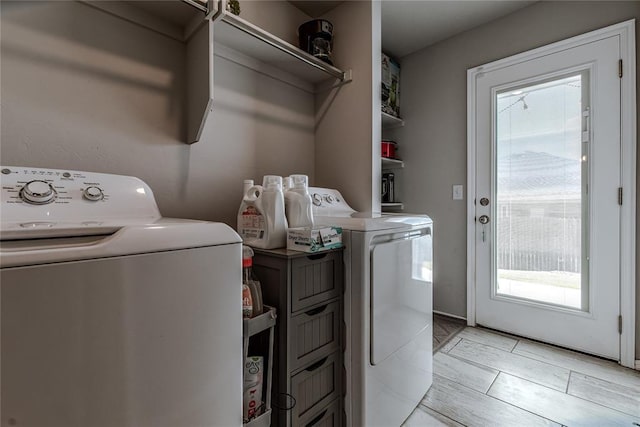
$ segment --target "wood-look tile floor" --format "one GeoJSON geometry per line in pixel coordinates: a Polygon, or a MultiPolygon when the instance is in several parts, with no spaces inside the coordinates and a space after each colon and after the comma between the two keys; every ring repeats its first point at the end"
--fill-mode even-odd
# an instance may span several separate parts
{"type": "Polygon", "coordinates": [[[433,314],[433,351],[435,352],[438,350],[458,333],[466,327],[466,321],[438,314],[433,314]]]}
{"type": "Polygon", "coordinates": [[[443,345],[434,355],[433,385],[403,426],[411,427],[452,426],[512,426],[516,427],[537,426],[615,426],[640,427],[640,372],[621,367],[616,363],[548,345],[480,328],[467,327],[443,345]]]}

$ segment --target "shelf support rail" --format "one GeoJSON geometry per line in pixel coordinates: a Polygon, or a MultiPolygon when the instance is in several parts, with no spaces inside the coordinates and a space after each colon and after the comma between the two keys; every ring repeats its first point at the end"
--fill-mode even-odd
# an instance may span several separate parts
{"type": "Polygon", "coordinates": [[[208,12],[208,7],[200,2],[201,1],[193,0],[183,0],[181,1],[205,13],[206,15],[208,12]]]}

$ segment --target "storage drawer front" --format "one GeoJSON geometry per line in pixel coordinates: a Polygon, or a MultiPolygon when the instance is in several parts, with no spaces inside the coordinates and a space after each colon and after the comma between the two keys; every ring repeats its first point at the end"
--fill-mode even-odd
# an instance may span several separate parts
{"type": "Polygon", "coordinates": [[[290,325],[290,335],[289,339],[290,345],[290,353],[291,369],[295,370],[307,364],[312,361],[329,354],[338,349],[340,342],[339,338],[341,317],[340,312],[340,301],[333,302],[304,312],[292,317],[290,325]]]}
{"type": "Polygon", "coordinates": [[[320,409],[339,396],[338,392],[340,385],[340,375],[342,368],[340,352],[336,352],[329,356],[311,365],[307,369],[300,372],[291,378],[291,392],[296,400],[296,404],[291,413],[293,426],[300,425],[300,420],[309,417],[314,418],[309,414],[317,414],[319,407],[320,409]]]}
{"type": "Polygon", "coordinates": [[[341,423],[340,399],[338,398],[326,408],[318,410],[318,413],[312,413],[300,420],[300,427],[339,427],[341,423]]]}
{"type": "Polygon", "coordinates": [[[291,266],[292,270],[291,295],[291,309],[293,313],[316,304],[336,297],[340,295],[342,286],[342,252],[333,252],[335,253],[318,254],[307,257],[293,259],[291,266]]]}

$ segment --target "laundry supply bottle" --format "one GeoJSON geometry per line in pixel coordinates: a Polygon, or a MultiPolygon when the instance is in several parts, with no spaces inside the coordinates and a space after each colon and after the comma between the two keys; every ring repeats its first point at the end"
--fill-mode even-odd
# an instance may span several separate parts
{"type": "Polygon", "coordinates": [[[253,180],[244,180],[243,187],[243,198],[237,216],[237,231],[245,243],[251,240],[260,239],[264,234],[265,226],[265,221],[263,213],[260,208],[260,203],[258,200],[262,192],[262,187],[253,185],[253,180]]]}
{"type": "Polygon", "coordinates": [[[305,175],[290,175],[290,188],[285,194],[285,209],[289,227],[293,228],[300,227],[313,228],[313,222],[312,199],[308,191],[308,177],[305,175]]]}
{"type": "Polygon", "coordinates": [[[249,318],[253,317],[254,311],[254,303],[253,301],[254,297],[251,288],[244,278],[245,262],[245,246],[243,246],[243,272],[242,295],[242,314],[243,318],[249,318]]]}
{"type": "Polygon", "coordinates": [[[242,261],[243,271],[243,317],[254,317],[263,313],[263,306],[262,291],[260,283],[255,276],[252,269],[254,251],[249,246],[243,245],[243,257],[242,261]],[[251,302],[251,308],[247,305],[245,308],[245,289],[249,290],[251,302]]]}
{"type": "Polygon", "coordinates": [[[244,243],[250,246],[266,249],[280,248],[286,246],[286,234],[287,224],[284,209],[284,196],[282,190],[282,178],[278,176],[268,175],[263,178],[263,186],[254,185],[245,192],[238,214],[238,232],[243,239],[244,243]]]}
{"type": "Polygon", "coordinates": [[[265,217],[265,234],[263,239],[254,244],[248,243],[254,246],[267,249],[281,248],[286,246],[287,229],[288,227],[285,211],[284,196],[282,189],[282,177],[273,175],[267,175],[263,177],[262,193],[260,198],[265,217]]]}

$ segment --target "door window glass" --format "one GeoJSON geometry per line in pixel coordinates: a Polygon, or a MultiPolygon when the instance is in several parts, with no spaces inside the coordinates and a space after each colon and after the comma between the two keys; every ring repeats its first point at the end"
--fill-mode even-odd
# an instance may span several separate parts
{"type": "Polygon", "coordinates": [[[583,130],[588,117],[584,91],[588,77],[586,71],[525,86],[517,86],[497,93],[495,117],[496,117],[495,169],[496,202],[494,217],[496,221],[494,283],[495,294],[584,310],[588,309],[586,280],[587,216],[588,140],[583,141],[583,130]]]}

